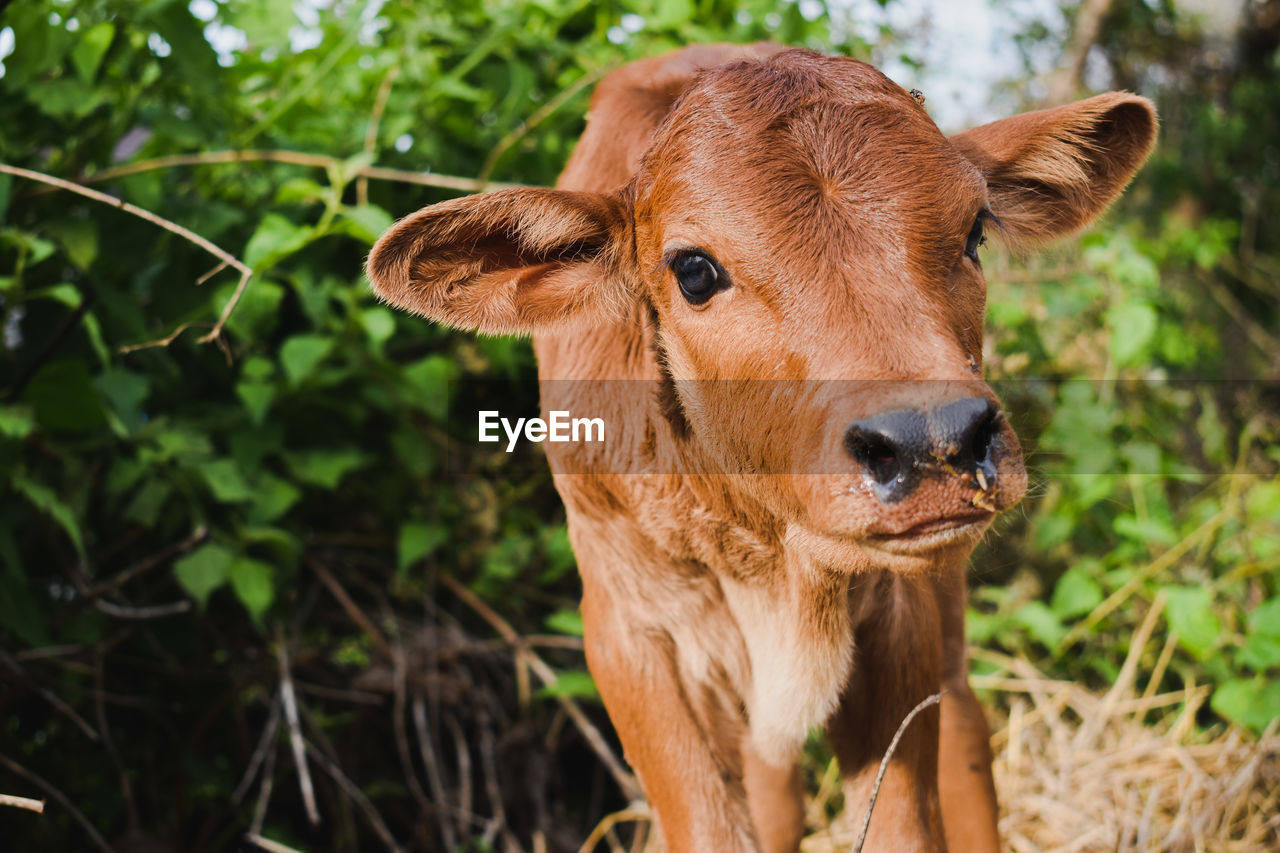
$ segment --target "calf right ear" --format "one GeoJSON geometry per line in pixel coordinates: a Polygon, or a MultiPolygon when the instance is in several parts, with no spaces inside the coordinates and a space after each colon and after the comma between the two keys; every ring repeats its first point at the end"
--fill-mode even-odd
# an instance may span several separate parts
{"type": "Polygon", "coordinates": [[[527,334],[573,322],[599,324],[619,316],[631,300],[626,264],[629,222],[623,195],[527,188],[506,190],[455,199],[427,207],[397,222],[378,240],[368,259],[367,274],[375,293],[392,304],[444,324],[490,334],[527,334]]]}
{"type": "Polygon", "coordinates": [[[1021,245],[1045,241],[1075,231],[1093,221],[1122,191],[1153,148],[1157,130],[1156,112],[1150,101],[1128,93],[1112,92],[1060,107],[1026,113],[991,123],[951,137],[952,144],[982,171],[987,181],[990,208],[1002,226],[995,232],[1021,245]]]}

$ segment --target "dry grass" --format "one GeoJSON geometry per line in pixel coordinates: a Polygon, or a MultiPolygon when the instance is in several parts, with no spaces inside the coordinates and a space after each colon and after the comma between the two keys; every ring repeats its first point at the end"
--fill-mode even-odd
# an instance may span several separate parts
{"type": "Polygon", "coordinates": [[[1195,734],[1194,715],[1209,694],[1206,688],[1192,688],[1176,694],[1139,696],[1122,682],[1101,697],[1076,685],[1044,679],[1023,661],[1016,661],[1012,677],[990,676],[974,679],[976,685],[1013,694],[1007,721],[994,735],[996,785],[1001,794],[1001,832],[1007,846],[1018,853],[1037,851],[1280,851],[1280,738],[1274,726],[1258,740],[1233,728],[1209,738],[1195,734]]]}
{"type": "MultiPolygon", "coordinates": [[[[1000,829],[1006,848],[1017,853],[1094,853],[1124,851],[1280,852],[1280,735],[1276,723],[1259,739],[1233,728],[1209,736],[1196,732],[1195,715],[1210,693],[1205,686],[1169,694],[1137,691],[1136,659],[1127,663],[1113,687],[1101,696],[1073,683],[1049,679],[1025,661],[978,650],[974,657],[998,667],[997,673],[972,677],[978,691],[993,691],[1009,711],[1003,719],[993,719],[994,774],[1001,801],[1000,829]]],[[[846,814],[831,826],[814,833],[801,845],[805,853],[832,853],[851,849],[856,832],[846,814]]],[[[863,805],[847,806],[861,818],[863,805]]]]}

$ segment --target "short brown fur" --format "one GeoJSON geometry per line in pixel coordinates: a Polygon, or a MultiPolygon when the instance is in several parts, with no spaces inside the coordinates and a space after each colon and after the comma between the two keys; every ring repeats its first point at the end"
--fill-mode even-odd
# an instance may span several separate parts
{"type": "Polygon", "coordinates": [[[879,500],[840,440],[849,422],[880,412],[995,397],[979,376],[985,296],[981,267],[963,251],[975,218],[986,210],[1006,240],[1032,245],[1086,226],[1122,190],[1154,144],[1156,115],[1148,101],[1122,92],[999,121],[947,139],[912,96],[865,63],[771,45],[694,47],[624,67],[599,84],[586,131],[555,190],[511,190],[446,202],[402,219],[376,245],[367,268],[375,290],[391,303],[464,329],[533,333],[546,410],[571,410],[627,427],[605,448],[547,444],[582,576],[587,661],[671,851],[795,851],[803,828],[795,759],[810,727],[826,725],[853,812],[865,803],[878,763],[901,718],[923,697],[947,687],[943,705],[918,717],[891,760],[865,849],[881,851],[998,851],[987,727],[967,682],[963,626],[965,560],[995,514],[1019,501],[1027,482],[1016,437],[1002,420],[991,445],[998,474],[985,503],[975,500],[975,483],[942,466],[902,501],[879,500]],[[699,306],[680,297],[669,260],[693,247],[717,258],[732,284],[699,306]],[[594,380],[627,380],[653,388],[642,405],[594,380]],[[780,407],[767,379],[805,389],[780,407]]]}

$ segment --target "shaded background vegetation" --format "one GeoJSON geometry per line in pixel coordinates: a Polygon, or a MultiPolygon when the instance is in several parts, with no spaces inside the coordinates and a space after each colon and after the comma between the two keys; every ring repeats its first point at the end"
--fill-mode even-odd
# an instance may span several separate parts
{"type": "MultiPolygon", "coordinates": [[[[408,849],[577,849],[601,815],[628,802],[597,753],[615,747],[578,651],[577,585],[559,506],[543,464],[451,440],[450,394],[501,393],[510,409],[537,409],[533,359],[526,341],[459,336],[376,304],[359,274],[364,254],[393,217],[472,188],[471,178],[550,185],[581,130],[591,82],[617,63],[698,41],[770,39],[930,71],[903,31],[850,25],[844,4],[672,0],[648,4],[514,0],[502,4],[131,0],[19,0],[0,12],[0,162],[82,183],[191,229],[254,270],[226,326],[215,326],[238,286],[238,273],[186,238],[105,204],[2,173],[0,184],[0,792],[67,798],[44,816],[0,810],[0,833],[21,849],[230,849],[250,830],[305,849],[367,849],[393,838],[408,849]],[[305,737],[321,824],[310,822],[289,733],[305,737]]],[[[1115,679],[1137,625],[1157,606],[1159,631],[1144,655],[1160,691],[1180,690],[1206,733],[1233,725],[1258,734],[1280,713],[1280,392],[1277,281],[1280,274],[1280,2],[1246,2],[1224,23],[1211,4],[1119,1],[1055,10],[1019,40],[1028,66],[997,94],[1012,109],[1116,86],[1153,97],[1163,115],[1160,147],[1124,201],[1083,239],[1027,261],[989,250],[988,366],[1028,447],[1035,488],[974,557],[970,632],[975,645],[1028,658],[1047,673],[1101,688],[1115,679]],[[1046,81],[1031,72],[1047,51],[1061,70],[1046,81]]],[[[825,767],[822,742],[813,741],[808,771],[825,767]]]]}

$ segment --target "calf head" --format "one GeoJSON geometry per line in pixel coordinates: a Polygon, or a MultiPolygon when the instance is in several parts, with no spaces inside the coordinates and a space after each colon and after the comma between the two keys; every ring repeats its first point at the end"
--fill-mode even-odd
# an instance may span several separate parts
{"type": "Polygon", "coordinates": [[[935,564],[941,552],[967,553],[994,515],[1019,501],[1027,483],[1018,441],[980,373],[985,287],[979,252],[988,234],[1023,247],[1073,232],[1093,220],[1121,191],[1154,144],[1156,118],[1149,101],[1115,92],[1053,109],[1019,115],[947,139],[911,95],[863,62],[792,50],[702,70],[677,94],[627,184],[611,192],[515,189],[458,199],[424,209],[397,223],[375,246],[367,268],[374,289],[389,302],[447,324],[488,333],[576,333],[579,329],[647,316],[654,330],[655,358],[676,399],[672,436],[711,469],[771,475],[738,479],[780,528],[852,566],[871,564],[909,570],[935,564]]]}

